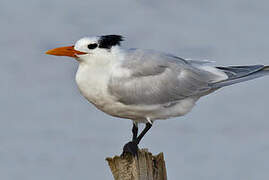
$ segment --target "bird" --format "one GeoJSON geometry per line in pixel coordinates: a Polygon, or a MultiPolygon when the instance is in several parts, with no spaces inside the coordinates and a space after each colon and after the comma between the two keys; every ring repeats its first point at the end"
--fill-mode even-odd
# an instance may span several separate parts
{"type": "Polygon", "coordinates": [[[120,43],[125,39],[122,35],[104,35],[80,38],[73,46],[60,47],[48,50],[45,54],[60,56],[67,56],[76,59],[79,64],[75,79],[80,93],[91,103],[100,110],[112,116],[132,120],[132,140],[124,145],[122,154],[130,153],[136,157],[139,143],[152,126],[154,121],[159,120],[182,116],[190,112],[200,98],[212,93],[221,88],[260,77],[269,75],[269,66],[264,65],[230,66],[213,66],[211,61],[203,60],[190,60],[179,57],[175,55],[150,49],[129,48],[123,48],[120,43]],[[145,123],[144,129],[138,134],[138,123],[145,123]]]}

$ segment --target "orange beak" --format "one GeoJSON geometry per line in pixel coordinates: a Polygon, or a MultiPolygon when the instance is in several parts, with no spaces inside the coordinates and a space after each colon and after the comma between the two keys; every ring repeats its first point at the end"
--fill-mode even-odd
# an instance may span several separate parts
{"type": "Polygon", "coordinates": [[[86,54],[86,53],[78,51],[74,49],[74,46],[68,46],[66,47],[61,47],[53,49],[47,51],[46,54],[58,56],[62,56],[77,57],[76,55],[81,55],[86,54]]]}

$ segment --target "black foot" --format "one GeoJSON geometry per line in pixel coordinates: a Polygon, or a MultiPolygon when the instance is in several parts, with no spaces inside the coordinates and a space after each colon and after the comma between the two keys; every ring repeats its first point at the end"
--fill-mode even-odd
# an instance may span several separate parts
{"type": "Polygon", "coordinates": [[[128,143],[124,145],[122,154],[121,154],[122,156],[127,153],[131,153],[133,156],[137,156],[138,150],[138,146],[137,142],[133,141],[132,141],[128,142],[128,143]]]}

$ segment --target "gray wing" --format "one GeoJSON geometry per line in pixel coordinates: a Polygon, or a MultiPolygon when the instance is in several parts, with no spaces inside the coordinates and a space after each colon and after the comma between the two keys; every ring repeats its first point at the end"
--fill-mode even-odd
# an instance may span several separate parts
{"type": "Polygon", "coordinates": [[[181,58],[171,55],[149,50],[132,49],[132,50],[127,51],[124,62],[121,66],[131,70],[131,76],[127,77],[112,77],[109,81],[108,89],[111,95],[115,96],[117,100],[125,104],[144,104],[148,105],[172,103],[191,96],[198,96],[205,94],[211,90],[209,83],[213,81],[216,77],[211,73],[195,67],[189,62],[181,58]]]}

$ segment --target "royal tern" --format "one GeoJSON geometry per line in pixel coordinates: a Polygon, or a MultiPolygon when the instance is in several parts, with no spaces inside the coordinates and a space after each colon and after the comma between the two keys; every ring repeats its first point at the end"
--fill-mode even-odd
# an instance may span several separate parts
{"type": "Polygon", "coordinates": [[[133,136],[132,141],[128,142],[123,148],[123,152],[130,152],[136,156],[139,142],[150,128],[155,120],[166,119],[173,117],[182,116],[189,112],[193,107],[198,99],[213,92],[222,87],[264,76],[269,74],[269,66],[260,65],[216,67],[210,65],[208,61],[191,60],[187,60],[174,55],[151,50],[133,49],[124,49],[119,46],[124,37],[118,35],[103,35],[105,36],[87,37],[83,38],[77,41],[74,46],[56,48],[45,52],[50,55],[74,57],[78,62],[79,66],[76,75],[76,82],[81,93],[85,98],[103,112],[113,116],[129,119],[133,120],[133,126],[132,130],[133,136]],[[138,123],[144,123],[147,124],[138,137],[138,123]]]}

